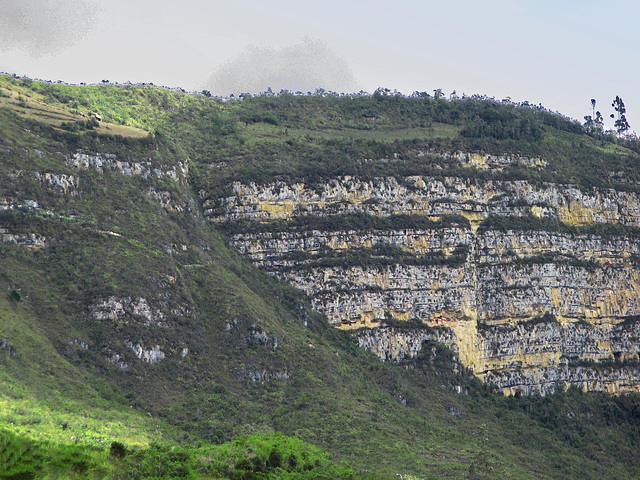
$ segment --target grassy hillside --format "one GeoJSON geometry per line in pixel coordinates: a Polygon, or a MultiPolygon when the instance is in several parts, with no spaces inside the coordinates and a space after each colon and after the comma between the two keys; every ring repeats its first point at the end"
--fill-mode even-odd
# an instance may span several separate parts
{"type": "MultiPolygon", "coordinates": [[[[611,397],[572,391],[545,398],[507,398],[494,393],[461,368],[450,351],[435,345],[415,361],[387,365],[357,347],[352,339],[312,311],[304,295],[260,272],[229,248],[225,235],[204,219],[201,203],[236,180],[260,182],[275,178],[321,178],[350,174],[371,176],[420,171],[444,174],[462,167],[430,163],[429,151],[464,149],[544,155],[550,167],[535,174],[541,179],[573,179],[581,185],[616,183],[616,178],[596,172],[623,171],[626,178],[638,181],[638,156],[632,143],[588,136],[575,124],[547,112],[476,99],[451,101],[378,95],[352,98],[278,96],[225,101],[145,86],[70,87],[1,76],[0,85],[7,101],[0,104],[0,239],[0,417],[5,457],[18,458],[0,473],[0,478],[86,478],[89,472],[95,478],[355,478],[363,468],[380,475],[410,474],[422,478],[633,478],[639,466],[640,401],[633,396],[611,397]],[[266,467],[276,443],[283,459],[296,455],[298,464],[266,467]],[[266,436],[275,433],[289,434],[326,450],[326,455],[291,438],[266,436]],[[125,444],[128,455],[110,455],[113,441],[125,444]],[[102,118],[97,128],[85,123],[93,112],[102,118]],[[63,128],[62,117],[67,118],[83,125],[63,128]],[[55,112],[60,117],[45,119],[41,112],[55,112]]],[[[484,175],[532,176],[531,171],[514,169],[484,175]]]]}

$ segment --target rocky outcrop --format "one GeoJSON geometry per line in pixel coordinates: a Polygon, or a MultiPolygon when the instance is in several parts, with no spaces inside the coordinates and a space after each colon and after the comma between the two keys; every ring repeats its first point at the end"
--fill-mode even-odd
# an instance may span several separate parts
{"type": "Polygon", "coordinates": [[[159,345],[157,345],[152,348],[146,348],[139,343],[134,344],[129,342],[128,345],[134,353],[137,358],[147,363],[153,364],[158,363],[164,359],[165,355],[162,351],[159,345]]]}
{"type": "Polygon", "coordinates": [[[280,370],[272,371],[266,368],[262,367],[247,366],[239,371],[237,375],[238,380],[243,381],[247,381],[251,383],[263,383],[275,380],[286,380],[290,378],[290,374],[285,370],[280,370]]]}
{"type": "Polygon", "coordinates": [[[2,351],[8,354],[9,356],[14,357],[16,354],[15,348],[10,341],[2,338],[0,338],[0,351],[2,351]]]}
{"type": "Polygon", "coordinates": [[[604,266],[600,267],[569,266],[555,263],[541,263],[529,265],[498,264],[477,268],[478,296],[477,317],[488,322],[498,319],[527,318],[549,312],[567,321],[586,320],[595,323],[615,323],[627,317],[640,315],[640,270],[632,268],[604,266]]]}
{"type": "Polygon", "coordinates": [[[37,201],[33,200],[22,200],[22,201],[12,197],[0,197],[0,211],[7,210],[16,210],[20,209],[31,210],[38,209],[39,205],[37,201]]]}
{"type": "Polygon", "coordinates": [[[152,187],[150,187],[146,192],[146,194],[168,212],[181,213],[189,212],[193,210],[189,204],[177,197],[176,193],[168,191],[159,191],[152,187]]]}
{"type": "MultiPolygon", "coordinates": [[[[613,392],[638,391],[638,325],[634,319],[640,316],[640,195],[632,190],[580,187],[568,184],[447,176],[433,177],[417,176],[368,178],[340,177],[317,185],[301,181],[264,184],[234,182],[231,195],[217,199],[203,194],[205,215],[228,230],[233,246],[270,274],[286,280],[308,294],[315,309],[325,314],[336,327],[353,330],[360,345],[386,360],[399,361],[417,356],[425,341],[437,341],[450,347],[473,373],[507,392],[546,393],[574,384],[587,389],[613,392]],[[389,320],[410,322],[411,328],[387,327],[389,320]]],[[[457,153],[440,156],[442,162],[455,162],[467,168],[498,170],[515,165],[536,169],[545,167],[542,159],[457,153]]]]}
{"type": "Polygon", "coordinates": [[[66,161],[67,165],[82,170],[94,170],[102,173],[109,170],[118,172],[128,177],[140,177],[144,179],[156,178],[157,179],[162,179],[166,178],[186,184],[188,176],[188,164],[180,162],[176,166],[166,169],[159,168],[153,164],[150,160],[134,161],[126,161],[118,160],[116,155],[106,153],[90,154],[78,152],[74,154],[66,156],[66,161]]]}
{"type": "Polygon", "coordinates": [[[440,329],[414,327],[412,328],[400,328],[388,327],[369,329],[362,329],[354,332],[359,346],[374,353],[383,360],[396,362],[415,357],[420,354],[424,343],[428,341],[437,342],[447,345],[457,354],[457,348],[455,334],[451,329],[440,329]]]}
{"type": "Polygon", "coordinates": [[[35,179],[43,183],[47,186],[57,191],[66,195],[76,196],[79,185],[79,179],[74,175],[47,173],[42,174],[36,171],[35,175],[35,179]]]}
{"type": "Polygon", "coordinates": [[[108,320],[118,323],[122,323],[133,320],[138,321],[146,325],[152,325],[165,326],[166,314],[159,309],[150,306],[145,298],[117,297],[110,297],[107,299],[96,303],[90,307],[90,311],[93,318],[102,321],[108,320]]]}
{"type": "Polygon", "coordinates": [[[41,248],[46,246],[47,242],[47,238],[35,233],[22,234],[10,233],[8,229],[0,227],[0,243],[14,244],[15,245],[31,248],[41,248]]]}
{"type": "Polygon", "coordinates": [[[458,353],[461,361],[479,377],[508,393],[547,394],[573,385],[586,390],[615,393],[632,391],[640,393],[640,319],[628,320],[617,325],[592,325],[586,322],[560,323],[549,318],[494,326],[483,324],[473,325],[465,331],[458,325],[434,329],[425,326],[421,328],[415,325],[403,328],[383,326],[371,329],[363,328],[354,332],[360,347],[371,351],[384,360],[401,361],[415,357],[422,352],[424,342],[429,341],[442,343],[458,353]]]}
{"type": "Polygon", "coordinates": [[[363,326],[374,326],[389,316],[402,320],[419,319],[428,320],[438,313],[446,311],[456,311],[463,315],[472,315],[476,304],[476,294],[470,269],[465,266],[417,266],[394,265],[378,268],[369,268],[358,266],[346,268],[334,267],[284,272],[280,276],[289,281],[309,295],[315,309],[327,315],[331,322],[345,327],[356,328],[363,326]]]}
{"type": "Polygon", "coordinates": [[[233,196],[207,200],[204,204],[205,212],[213,221],[222,222],[241,219],[260,220],[288,219],[305,215],[330,215],[358,213],[380,216],[407,214],[432,216],[471,214],[477,221],[492,216],[531,216],[539,218],[552,218],[574,225],[611,222],[636,227],[640,227],[640,194],[595,187],[587,189],[568,184],[545,183],[538,185],[523,181],[474,180],[469,178],[408,176],[398,179],[394,177],[383,177],[367,181],[347,176],[319,185],[279,182],[264,185],[236,182],[232,185],[233,196]]]}
{"type": "Polygon", "coordinates": [[[626,317],[640,314],[640,271],[634,266],[640,243],[628,237],[560,234],[551,232],[484,231],[475,235],[468,229],[445,228],[431,231],[402,230],[393,232],[359,231],[316,232],[285,232],[258,234],[236,234],[231,238],[238,249],[268,271],[286,279],[310,295],[319,310],[326,314],[333,323],[350,323],[364,312],[371,312],[374,319],[384,319],[386,311],[393,310],[395,317],[429,319],[438,311],[455,310],[484,321],[528,318],[548,312],[565,319],[614,322],[626,317]],[[425,264],[317,266],[329,251],[347,252],[351,249],[370,248],[379,245],[389,245],[414,255],[425,264]],[[464,261],[453,261],[456,250],[464,261]],[[428,255],[441,254],[430,263],[428,255]]]}
{"type": "Polygon", "coordinates": [[[106,357],[106,360],[110,363],[118,368],[123,371],[128,371],[130,368],[128,364],[124,361],[124,356],[120,354],[116,353],[112,353],[110,356],[106,357]]]}
{"type": "Polygon", "coordinates": [[[232,236],[232,242],[239,252],[248,256],[256,263],[269,269],[299,265],[300,258],[287,261],[292,253],[301,251],[313,255],[321,254],[327,250],[338,251],[361,248],[371,248],[391,245],[414,255],[423,255],[441,252],[451,254],[456,248],[470,246],[473,240],[473,235],[468,228],[451,227],[426,229],[372,230],[365,231],[357,230],[346,230],[324,231],[316,229],[278,232],[238,233],[232,236]]]}
{"type": "Polygon", "coordinates": [[[566,389],[569,386],[576,386],[586,391],[594,391],[605,392],[614,394],[622,392],[640,392],[640,365],[636,364],[617,365],[613,364],[579,364],[563,363],[558,365],[533,369],[519,368],[492,372],[484,377],[484,380],[499,387],[508,394],[514,394],[518,392],[526,394],[547,394],[566,389]]]}

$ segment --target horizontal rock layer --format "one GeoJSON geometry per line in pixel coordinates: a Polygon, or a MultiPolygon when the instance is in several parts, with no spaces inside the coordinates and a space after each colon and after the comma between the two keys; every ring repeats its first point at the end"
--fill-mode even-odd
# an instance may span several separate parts
{"type": "Polygon", "coordinates": [[[320,185],[278,182],[265,185],[236,183],[232,185],[233,196],[204,201],[205,213],[216,222],[242,219],[259,220],[289,219],[304,215],[330,215],[352,213],[363,213],[380,216],[399,214],[416,214],[430,216],[466,214],[482,219],[492,215],[505,216],[531,216],[539,218],[552,218],[575,225],[598,223],[615,223],[636,227],[640,227],[640,195],[636,193],[596,187],[585,189],[569,184],[543,183],[538,185],[525,181],[478,180],[458,177],[442,177],[407,176],[399,179],[388,177],[365,180],[352,177],[342,177],[320,185]]]}

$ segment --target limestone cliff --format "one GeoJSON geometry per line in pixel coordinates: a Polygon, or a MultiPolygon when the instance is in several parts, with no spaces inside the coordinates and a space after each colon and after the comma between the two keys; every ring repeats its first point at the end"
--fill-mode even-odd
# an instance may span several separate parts
{"type": "MultiPolygon", "coordinates": [[[[315,306],[337,327],[353,330],[361,345],[386,360],[398,361],[418,354],[425,339],[441,342],[454,349],[463,363],[482,378],[507,392],[545,393],[574,383],[584,389],[614,392],[640,391],[639,365],[640,259],[640,195],[631,189],[589,188],[568,184],[475,178],[471,175],[434,177],[418,176],[372,178],[341,177],[318,184],[302,181],[261,184],[235,182],[230,196],[205,200],[205,215],[228,230],[233,246],[267,272],[286,280],[306,292],[315,306]],[[414,320],[410,329],[386,326],[390,320],[414,320]],[[416,320],[425,327],[416,329],[416,320]]],[[[537,169],[544,168],[545,160],[459,153],[443,155],[443,161],[453,159],[469,169],[500,169],[515,163],[537,169]]]]}

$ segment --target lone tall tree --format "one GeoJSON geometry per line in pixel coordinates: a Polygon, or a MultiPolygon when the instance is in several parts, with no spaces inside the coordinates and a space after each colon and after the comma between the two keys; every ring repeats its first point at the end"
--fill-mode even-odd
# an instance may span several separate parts
{"type": "MultiPolygon", "coordinates": [[[[617,114],[617,118],[614,125],[618,134],[621,135],[625,133],[630,127],[625,115],[626,109],[623,100],[617,95],[612,104],[617,114]]],[[[611,118],[616,118],[616,115],[610,114],[611,118]]]]}
{"type": "Polygon", "coordinates": [[[602,115],[600,111],[596,111],[596,100],[591,98],[592,114],[593,115],[584,117],[585,121],[585,127],[587,131],[592,133],[598,131],[602,132],[604,124],[602,115]]]}

